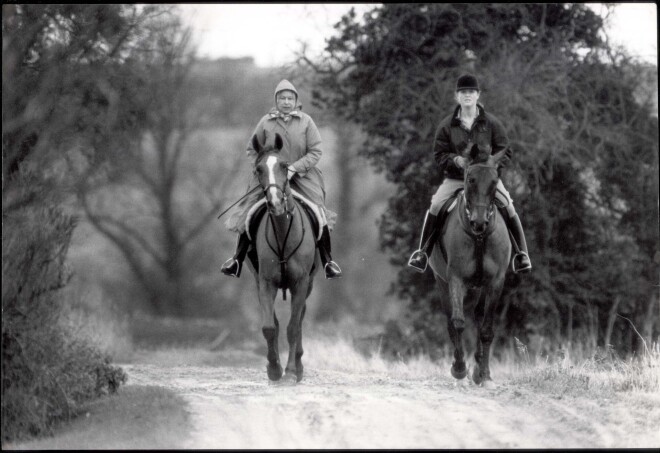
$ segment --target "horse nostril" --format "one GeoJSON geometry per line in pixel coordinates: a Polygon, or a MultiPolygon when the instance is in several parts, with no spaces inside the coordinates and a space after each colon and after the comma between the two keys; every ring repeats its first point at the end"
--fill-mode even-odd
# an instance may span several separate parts
{"type": "Polygon", "coordinates": [[[470,225],[472,229],[475,233],[481,233],[485,231],[487,227],[488,224],[487,220],[486,222],[479,223],[475,221],[470,221],[470,225]]]}

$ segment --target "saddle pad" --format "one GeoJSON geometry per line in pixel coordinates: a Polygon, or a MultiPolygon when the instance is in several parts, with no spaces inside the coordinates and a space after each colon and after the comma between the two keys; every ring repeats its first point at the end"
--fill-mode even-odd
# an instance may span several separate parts
{"type": "MultiPolygon", "coordinates": [[[[316,234],[316,241],[320,240],[323,228],[322,227],[325,223],[319,208],[317,205],[297,192],[293,190],[291,192],[295,199],[302,203],[304,209],[309,215],[314,217],[311,222],[316,234]]],[[[267,201],[264,197],[252,206],[248,212],[245,223],[245,230],[251,241],[252,239],[252,233],[250,225],[253,220],[259,220],[261,217],[261,211],[265,210],[267,201]]]]}

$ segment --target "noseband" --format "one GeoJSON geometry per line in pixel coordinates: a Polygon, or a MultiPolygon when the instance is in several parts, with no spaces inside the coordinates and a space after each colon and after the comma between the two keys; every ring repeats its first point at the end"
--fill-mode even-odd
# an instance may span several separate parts
{"type": "Polygon", "coordinates": [[[488,209],[486,219],[489,221],[494,213],[494,200],[487,204],[480,204],[476,203],[470,204],[465,196],[465,193],[463,193],[464,201],[464,206],[465,212],[468,218],[472,217],[471,216],[471,208],[478,207],[487,207],[488,209]]]}
{"type": "MultiPolygon", "coordinates": [[[[268,201],[268,192],[271,187],[273,187],[282,193],[282,198],[287,214],[291,214],[292,210],[289,207],[289,195],[286,191],[286,186],[288,183],[288,179],[281,188],[277,183],[273,183],[269,184],[262,189],[268,201]]],[[[270,213],[270,203],[268,203],[268,208],[270,213]]]]}

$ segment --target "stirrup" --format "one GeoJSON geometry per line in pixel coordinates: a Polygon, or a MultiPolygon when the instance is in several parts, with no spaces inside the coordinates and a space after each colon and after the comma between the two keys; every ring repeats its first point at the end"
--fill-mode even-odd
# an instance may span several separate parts
{"type": "Polygon", "coordinates": [[[517,274],[518,273],[526,273],[531,271],[532,267],[531,262],[527,253],[522,251],[519,251],[513,258],[511,263],[512,271],[517,274]],[[522,256],[523,256],[527,257],[529,265],[524,267],[518,268],[516,266],[516,261],[522,256]]]}
{"type": "Polygon", "coordinates": [[[242,263],[234,258],[231,258],[222,265],[221,272],[226,275],[234,277],[239,278],[241,273],[242,267],[242,263]]]}
{"type": "Polygon", "coordinates": [[[341,278],[342,276],[342,272],[339,266],[334,261],[330,261],[324,266],[324,270],[326,278],[326,279],[330,279],[341,278]]]}
{"type": "Polygon", "coordinates": [[[409,259],[408,266],[413,268],[421,273],[425,272],[428,265],[428,255],[421,249],[414,252],[409,259]]]}

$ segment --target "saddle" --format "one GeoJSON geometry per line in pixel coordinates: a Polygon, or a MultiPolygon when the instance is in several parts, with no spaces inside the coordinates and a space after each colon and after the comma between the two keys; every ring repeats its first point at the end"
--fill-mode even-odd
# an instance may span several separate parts
{"type": "Polygon", "coordinates": [[[465,189],[461,188],[456,190],[452,196],[444,203],[437,215],[436,220],[435,228],[438,233],[437,241],[441,251],[444,260],[447,261],[447,254],[444,246],[441,240],[444,223],[449,213],[454,210],[458,203],[458,197],[460,193],[465,189]]]}
{"type": "MultiPolygon", "coordinates": [[[[435,227],[439,233],[438,240],[438,244],[442,253],[444,260],[447,261],[447,256],[446,251],[442,242],[440,239],[443,233],[442,230],[448,214],[454,210],[458,203],[458,196],[464,191],[464,187],[456,190],[452,196],[444,203],[439,212],[436,219],[436,223],[435,227]]],[[[499,211],[506,209],[506,206],[503,205],[500,200],[496,198],[494,202],[499,211]]],[[[509,235],[512,241],[514,248],[518,247],[510,231],[509,230],[509,235]]],[[[509,229],[507,224],[507,230],[509,229]]]]}
{"type": "MultiPolygon", "coordinates": [[[[322,231],[323,218],[318,206],[314,203],[296,191],[292,190],[291,192],[293,196],[300,204],[310,221],[314,235],[317,241],[321,239],[322,231]]],[[[260,222],[267,209],[267,200],[263,198],[256,202],[248,212],[245,223],[246,231],[251,241],[256,234],[260,222]]]]}
{"type": "MultiPolygon", "coordinates": [[[[245,223],[246,229],[246,233],[250,240],[250,247],[248,251],[248,256],[255,270],[258,272],[258,259],[255,245],[253,239],[256,236],[258,228],[263,217],[267,210],[267,200],[263,198],[256,202],[248,212],[245,223]]],[[[316,241],[320,240],[323,231],[321,226],[323,223],[323,219],[319,209],[314,203],[297,192],[292,190],[293,197],[297,200],[309,219],[316,241]]]]}

